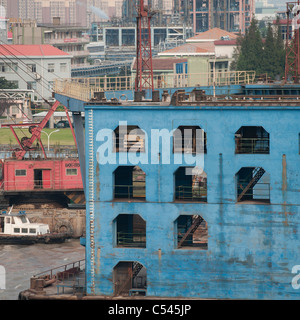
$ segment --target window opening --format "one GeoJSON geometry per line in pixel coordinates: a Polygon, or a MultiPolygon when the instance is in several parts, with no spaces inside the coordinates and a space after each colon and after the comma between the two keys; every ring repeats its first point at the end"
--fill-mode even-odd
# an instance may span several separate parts
{"type": "Polygon", "coordinates": [[[269,154],[269,134],[263,127],[259,126],[242,126],[235,134],[235,154],[269,154]]]}
{"type": "Polygon", "coordinates": [[[114,183],[115,181],[114,190],[114,199],[136,199],[145,200],[146,196],[146,178],[145,174],[141,168],[137,166],[121,166],[116,169],[114,173],[114,183]]]}
{"type": "Polygon", "coordinates": [[[175,131],[173,137],[173,153],[206,153],[206,133],[198,126],[179,126],[175,131]]]}
{"type": "Polygon", "coordinates": [[[197,168],[187,167],[179,167],[175,173],[175,200],[184,201],[196,201],[207,202],[207,176],[205,172],[197,170],[197,168]]]}
{"type": "Polygon", "coordinates": [[[142,219],[140,215],[136,214],[121,214],[115,219],[116,227],[116,234],[117,232],[116,241],[116,247],[129,247],[146,248],[146,222],[142,219]]]}
{"type": "Polygon", "coordinates": [[[237,202],[247,201],[270,202],[270,175],[261,167],[242,167],[236,175],[237,189],[237,202]]]}
{"type": "Polygon", "coordinates": [[[207,222],[199,215],[181,215],[176,219],[177,231],[177,237],[176,241],[178,249],[183,248],[191,248],[189,247],[196,248],[206,250],[208,249],[208,229],[207,222]]]}

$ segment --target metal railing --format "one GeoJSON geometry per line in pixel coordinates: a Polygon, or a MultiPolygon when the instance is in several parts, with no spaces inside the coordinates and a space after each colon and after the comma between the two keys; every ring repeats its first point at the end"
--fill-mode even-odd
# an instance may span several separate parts
{"type": "Polygon", "coordinates": [[[114,188],[114,198],[117,199],[136,199],[145,200],[146,197],[145,184],[145,182],[143,182],[144,185],[140,186],[130,185],[115,185],[114,188]]]}
{"type": "Polygon", "coordinates": [[[75,38],[65,39],[44,39],[44,43],[47,44],[70,44],[74,45],[79,44],[83,44],[81,43],[88,44],[90,42],[89,38],[85,38],[73,37],[75,38]]]}
{"type": "MultiPolygon", "coordinates": [[[[203,249],[207,249],[208,247],[208,243],[207,239],[205,240],[197,240],[193,239],[193,235],[191,235],[191,236],[184,240],[184,241],[181,245],[181,247],[198,247],[203,249]]],[[[180,243],[181,237],[182,239],[182,234],[179,233],[177,236],[177,244],[180,243]]]]}
{"type": "Polygon", "coordinates": [[[85,259],[82,259],[80,260],[63,265],[50,269],[34,275],[33,277],[38,278],[38,277],[47,276],[51,279],[54,277],[62,279],[69,279],[70,277],[75,275],[71,273],[73,272],[68,272],[68,270],[81,270],[85,269],[85,259]]]}
{"type": "MultiPolygon", "coordinates": [[[[183,132],[179,134],[178,135],[174,134],[173,152],[176,153],[194,153],[192,154],[199,153],[206,153],[207,151],[207,147],[206,149],[207,141],[206,136],[207,135],[203,134],[204,137],[196,138],[189,138],[184,135],[184,132],[183,132]]],[[[202,133],[198,134],[201,135],[202,133]]],[[[203,129],[198,129],[201,130],[203,129]]]]}
{"type": "MultiPolygon", "coordinates": [[[[77,148],[73,145],[51,145],[49,150],[45,149],[45,153],[46,153],[48,159],[78,159],[78,152],[77,148]]],[[[0,158],[4,159],[7,158],[12,158],[13,160],[13,155],[16,149],[21,147],[17,144],[13,144],[11,145],[1,145],[0,158]]],[[[40,147],[38,150],[28,150],[24,156],[25,160],[43,160],[44,158],[44,154],[41,149],[40,147]]]]}
{"type": "Polygon", "coordinates": [[[235,153],[240,154],[268,154],[269,152],[269,138],[235,138],[236,148],[236,149],[235,153]]]}
{"type": "MultiPolygon", "coordinates": [[[[270,183],[263,183],[257,182],[254,187],[249,188],[249,189],[243,196],[240,201],[258,201],[269,202],[270,200],[270,183]]],[[[239,180],[238,183],[238,196],[240,195],[244,188],[246,188],[249,183],[249,180],[239,180]]]]}
{"type": "MultiPolygon", "coordinates": [[[[64,95],[83,101],[90,101],[94,96],[94,92],[119,91],[132,91],[135,87],[135,75],[133,74],[129,76],[101,77],[78,78],[62,79],[56,79],[54,85],[53,92],[64,95]]],[[[213,76],[213,73],[165,74],[160,76],[156,75],[154,77],[154,89],[163,88],[191,87],[202,86],[219,86],[245,84],[252,84],[255,80],[255,71],[232,71],[228,72],[216,72],[213,76]]]]}
{"type": "Polygon", "coordinates": [[[187,201],[197,201],[206,202],[207,200],[207,187],[201,186],[177,186],[175,190],[175,198],[176,200],[187,201]]]}
{"type": "Polygon", "coordinates": [[[42,281],[42,288],[51,285],[55,284],[57,291],[57,295],[61,294],[60,293],[60,289],[62,289],[62,293],[64,293],[65,289],[69,289],[73,294],[78,293],[84,295],[86,290],[85,264],[85,259],[70,263],[54,268],[44,271],[35,275],[31,279],[31,286],[36,286],[35,284],[37,280],[42,281]]]}
{"type": "Polygon", "coordinates": [[[117,232],[117,246],[126,247],[136,247],[145,248],[146,246],[146,233],[131,233],[117,232]]]}

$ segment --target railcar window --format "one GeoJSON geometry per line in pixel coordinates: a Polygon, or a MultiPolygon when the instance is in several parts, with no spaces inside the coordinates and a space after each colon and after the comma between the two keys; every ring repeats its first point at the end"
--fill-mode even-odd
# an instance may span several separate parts
{"type": "Polygon", "coordinates": [[[15,175],[18,176],[26,176],[27,171],[24,169],[16,169],[15,171],[15,175]]]}
{"type": "Polygon", "coordinates": [[[77,169],[72,168],[68,168],[67,170],[66,168],[66,175],[77,175],[77,169]]]}

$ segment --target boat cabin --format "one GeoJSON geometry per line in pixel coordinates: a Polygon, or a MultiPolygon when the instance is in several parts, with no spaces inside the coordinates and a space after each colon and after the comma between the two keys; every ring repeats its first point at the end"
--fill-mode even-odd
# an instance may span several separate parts
{"type": "Polygon", "coordinates": [[[2,213],[0,216],[0,234],[11,235],[24,235],[31,236],[29,235],[35,236],[49,233],[50,232],[48,224],[35,223],[31,223],[27,217],[24,211],[21,211],[17,214],[10,214],[2,213]]]}

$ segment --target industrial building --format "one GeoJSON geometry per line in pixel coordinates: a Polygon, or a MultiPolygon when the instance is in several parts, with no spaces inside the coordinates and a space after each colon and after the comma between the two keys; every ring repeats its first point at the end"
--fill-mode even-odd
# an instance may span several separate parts
{"type": "MultiPolygon", "coordinates": [[[[255,1],[253,0],[190,0],[190,5],[188,5],[189,1],[181,1],[181,8],[191,8],[191,17],[195,34],[196,33],[206,31],[215,27],[223,29],[232,32],[239,32],[244,33],[249,25],[255,12],[255,1]]],[[[189,12],[186,9],[185,12],[189,12]]]]}
{"type": "MultiPolygon", "coordinates": [[[[136,85],[127,89],[128,81],[123,81],[123,87],[110,92],[103,80],[60,81],[55,83],[55,98],[63,104],[68,105],[73,114],[81,167],[85,184],[86,210],[86,295],[100,297],[141,296],[161,298],[280,299],[299,299],[299,291],[295,281],[300,255],[299,234],[299,173],[300,135],[298,130],[299,114],[299,62],[297,58],[286,70],[286,80],[290,74],[293,81],[270,84],[256,82],[248,76],[237,82],[233,73],[226,83],[189,86],[189,82],[168,84],[162,89],[155,80],[150,51],[149,36],[137,43],[136,85]],[[85,113],[85,132],[84,134],[81,112],[85,113]]],[[[174,63],[173,78],[181,77],[180,69],[185,69],[185,62],[174,63]]],[[[299,29],[291,36],[299,40],[299,29]]],[[[188,80],[193,74],[183,75],[188,80]]],[[[139,11],[144,12],[143,1],[139,11]]],[[[216,77],[215,67],[211,76],[216,77]]]]}
{"type": "MultiPolygon", "coordinates": [[[[203,32],[216,27],[232,32],[239,32],[244,33],[252,18],[255,12],[255,0],[174,0],[172,5],[167,8],[163,6],[166,1],[161,0],[155,1],[153,0],[149,1],[150,5],[156,12],[156,18],[153,19],[158,24],[162,22],[166,25],[166,21],[171,21],[176,19],[188,26],[192,26],[194,34],[195,33],[203,32]]],[[[133,23],[136,13],[133,3],[129,0],[125,0],[123,3],[123,20],[133,23]]]]}
{"type": "Polygon", "coordinates": [[[121,97],[128,92],[113,92],[114,99],[76,99],[56,90],[56,98],[63,104],[68,102],[75,121],[75,130],[80,141],[81,165],[85,168],[86,196],[87,202],[86,259],[87,295],[114,296],[138,294],[153,297],[164,297],[255,299],[296,299],[300,295],[291,285],[293,266],[299,262],[299,203],[297,194],[299,169],[298,162],[299,152],[299,104],[297,98],[300,92],[299,85],[250,85],[221,87],[232,98],[226,99],[217,95],[215,100],[211,100],[213,87],[181,88],[169,90],[157,89],[160,93],[160,102],[146,101],[142,102],[126,101],[121,97]],[[86,117],[86,131],[84,140],[78,117],[84,110],[86,117]],[[196,133],[198,129],[202,134],[198,140],[196,133]]]}
{"type": "Polygon", "coordinates": [[[71,55],[71,63],[72,67],[76,67],[87,64],[87,60],[90,54],[86,47],[90,40],[87,34],[88,28],[79,25],[69,24],[62,24],[60,18],[56,16],[50,24],[37,24],[36,21],[29,20],[12,23],[13,41],[14,45],[51,45],[71,55]]]}
{"type": "MultiPolygon", "coordinates": [[[[72,112],[86,202],[86,234],[82,241],[86,249],[84,294],[93,299],[101,299],[137,296],[149,298],[244,299],[299,300],[298,276],[300,255],[299,228],[300,202],[299,198],[300,112],[299,58],[288,52],[286,72],[284,81],[270,84],[255,81],[255,71],[220,72],[216,65],[216,38],[204,44],[188,42],[180,59],[176,57],[180,47],[166,52],[166,57],[174,59],[166,71],[152,58],[149,11],[140,0],[140,9],[137,16],[136,77],[108,78],[57,79],[54,87],[55,99],[72,112]],[[193,68],[188,56],[199,53],[214,57],[206,65],[209,69],[206,84],[201,83],[189,69],[193,68]],[[162,82],[161,70],[172,80],[162,82]]],[[[244,32],[254,6],[253,1],[189,1],[175,1],[174,12],[183,13],[185,23],[189,23],[192,3],[195,30],[216,27],[244,32]]],[[[296,39],[299,50],[299,29],[291,35],[292,41],[286,45],[289,50],[296,39]]],[[[119,46],[123,39],[120,33],[117,37],[119,46]]]]}

